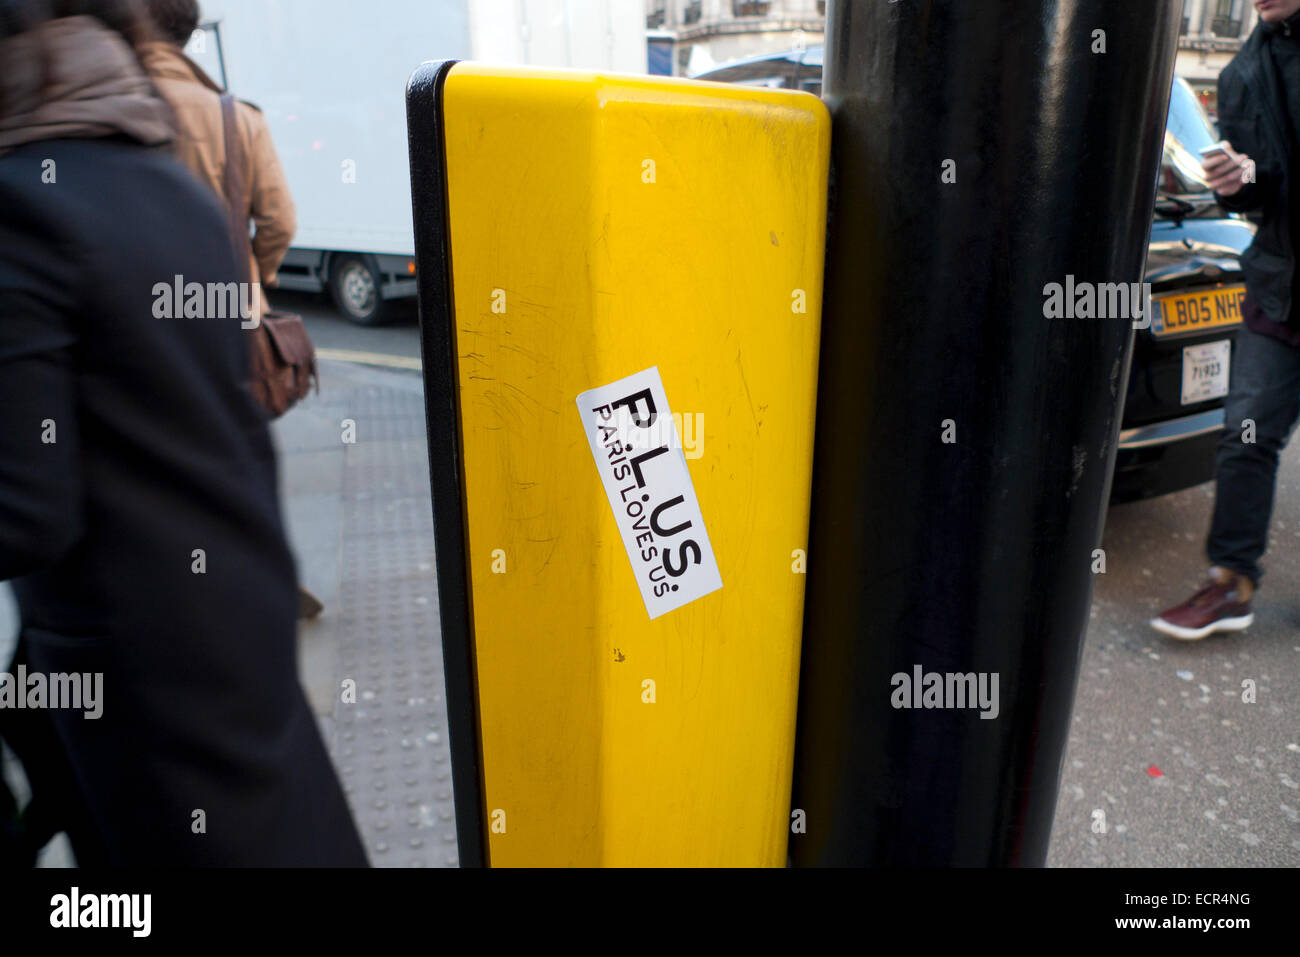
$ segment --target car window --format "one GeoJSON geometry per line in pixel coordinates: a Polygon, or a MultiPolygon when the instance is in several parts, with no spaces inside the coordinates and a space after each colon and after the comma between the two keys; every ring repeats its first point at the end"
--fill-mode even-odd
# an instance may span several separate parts
{"type": "Polygon", "coordinates": [[[1203,174],[1199,150],[1216,142],[1216,137],[1202,106],[1189,86],[1183,80],[1175,80],[1172,91],[1159,183],[1159,189],[1174,195],[1200,194],[1208,191],[1208,185],[1203,174]]]}

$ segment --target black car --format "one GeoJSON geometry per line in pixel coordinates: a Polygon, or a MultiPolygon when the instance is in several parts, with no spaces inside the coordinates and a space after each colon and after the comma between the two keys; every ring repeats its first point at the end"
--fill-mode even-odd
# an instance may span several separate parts
{"type": "MultiPolygon", "coordinates": [[[[1150,327],[1137,332],[1112,489],[1112,501],[1126,501],[1166,494],[1208,481],[1214,475],[1214,449],[1224,427],[1223,401],[1228,388],[1232,344],[1242,319],[1241,308],[1246,290],[1238,259],[1254,238],[1255,226],[1241,215],[1228,213],[1217,205],[1202,175],[1199,151],[1218,139],[1195,94],[1183,80],[1174,80],[1145,277],[1152,289],[1153,305],[1150,327]]],[[[823,47],[753,57],[696,76],[701,80],[821,93],[823,47]]]]}

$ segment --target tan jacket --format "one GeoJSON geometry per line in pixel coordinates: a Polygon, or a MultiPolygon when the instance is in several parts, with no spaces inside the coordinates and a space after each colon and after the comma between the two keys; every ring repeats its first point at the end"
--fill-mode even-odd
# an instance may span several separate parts
{"type": "MultiPolygon", "coordinates": [[[[176,46],[156,41],[141,48],[141,59],[154,84],[175,113],[178,130],[176,149],[178,157],[222,198],[225,157],[222,113],[220,103],[221,89],[176,46]]],[[[297,228],[294,205],[264,116],[256,107],[241,101],[237,103],[237,124],[243,140],[250,205],[247,215],[257,227],[252,240],[253,261],[250,265],[253,279],[272,289],[278,281],[277,272],[297,228]]]]}

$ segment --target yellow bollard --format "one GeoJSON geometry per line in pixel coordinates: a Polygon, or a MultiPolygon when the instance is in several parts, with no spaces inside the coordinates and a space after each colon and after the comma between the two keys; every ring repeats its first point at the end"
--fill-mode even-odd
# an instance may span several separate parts
{"type": "Polygon", "coordinates": [[[451,299],[440,302],[421,279],[445,644],[464,640],[474,687],[448,687],[471,703],[473,728],[452,728],[452,749],[461,749],[456,798],[478,801],[474,816],[458,813],[465,858],[465,820],[476,820],[492,866],[785,865],[813,444],[830,130],[825,106],[811,95],[666,79],[500,68],[464,63],[440,68],[438,97],[413,94],[410,103],[420,269],[446,270],[451,299]],[[445,166],[445,234],[436,237],[421,203],[421,136],[417,110],[436,109],[445,166]],[[456,491],[441,496],[437,472],[456,469],[456,491]],[[450,370],[446,402],[435,401],[437,369],[450,370]],[[444,543],[463,533],[464,555],[443,554],[444,543]],[[446,603],[460,589],[465,594],[465,619],[446,603]],[[431,360],[441,346],[454,350],[444,368],[431,360]]]}

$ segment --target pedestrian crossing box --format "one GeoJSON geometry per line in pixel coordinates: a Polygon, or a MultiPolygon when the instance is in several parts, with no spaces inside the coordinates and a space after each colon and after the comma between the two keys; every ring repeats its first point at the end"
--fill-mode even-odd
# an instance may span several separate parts
{"type": "Polygon", "coordinates": [[[442,632],[462,863],[500,866],[785,865],[786,857],[814,426],[830,132],[827,109],[811,95],[669,79],[438,63],[420,68],[407,92],[442,632]]]}

